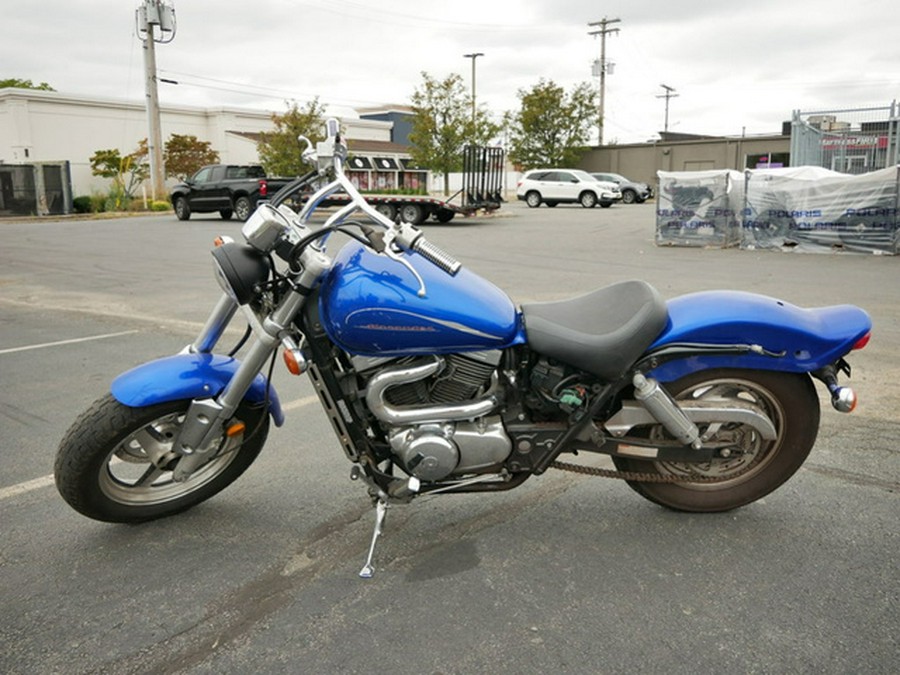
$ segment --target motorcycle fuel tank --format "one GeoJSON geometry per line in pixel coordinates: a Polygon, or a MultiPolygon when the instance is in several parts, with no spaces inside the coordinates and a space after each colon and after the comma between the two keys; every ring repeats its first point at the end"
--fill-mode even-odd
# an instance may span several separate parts
{"type": "Polygon", "coordinates": [[[405,254],[405,258],[420,274],[426,286],[426,297],[418,297],[419,284],[412,273],[401,264],[383,255],[374,254],[356,241],[345,245],[336,257],[332,268],[322,286],[319,302],[321,321],[331,340],[350,353],[369,356],[391,356],[499,349],[525,342],[519,314],[510,299],[497,287],[463,267],[455,276],[448,275],[415,253],[405,254]]]}

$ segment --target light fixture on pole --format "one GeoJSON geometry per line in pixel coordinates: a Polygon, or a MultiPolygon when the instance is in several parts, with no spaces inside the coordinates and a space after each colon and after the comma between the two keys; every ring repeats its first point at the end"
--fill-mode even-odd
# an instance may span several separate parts
{"type": "Polygon", "coordinates": [[[476,59],[480,56],[484,56],[484,53],[477,53],[463,54],[464,58],[470,58],[472,62],[471,68],[472,106],[472,124],[474,129],[476,122],[476,59]]]}

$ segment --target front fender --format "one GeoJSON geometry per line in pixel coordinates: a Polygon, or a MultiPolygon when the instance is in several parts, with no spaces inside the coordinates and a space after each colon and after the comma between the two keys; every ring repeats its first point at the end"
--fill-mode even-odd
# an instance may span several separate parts
{"type": "Polygon", "coordinates": [[[649,373],[664,383],[694,372],[710,368],[734,368],[768,370],[802,373],[814,371],[834,363],[849,352],[871,329],[871,319],[865,311],[852,305],[842,305],[814,308],[802,308],[778,299],[756,294],[732,291],[707,291],[674,298],[667,303],[669,318],[667,327],[650,348],[648,352],[676,343],[720,345],[749,344],[760,345],[769,352],[782,355],[776,357],[753,353],[734,355],[702,355],[664,363],[649,373]]]}
{"type": "MultiPolygon", "coordinates": [[[[136,367],[116,377],[111,385],[111,393],[120,403],[132,407],[140,407],[174,400],[213,397],[219,394],[234,375],[241,362],[231,357],[211,354],[178,354],[149,362],[136,367]]],[[[245,398],[256,405],[266,402],[268,387],[268,399],[269,411],[277,427],[284,423],[284,416],[278,395],[261,374],[256,376],[245,398]]]]}

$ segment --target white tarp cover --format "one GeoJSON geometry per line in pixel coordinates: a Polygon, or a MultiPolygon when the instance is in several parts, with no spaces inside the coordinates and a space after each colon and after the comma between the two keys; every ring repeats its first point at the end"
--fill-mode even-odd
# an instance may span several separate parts
{"type": "Polygon", "coordinates": [[[687,172],[658,172],[659,182],[657,213],[656,244],[662,245],[727,247],[740,244],[740,228],[739,214],[743,204],[744,176],[739,172],[726,170],[687,172]]]}
{"type": "Polygon", "coordinates": [[[800,167],[796,169],[751,170],[745,172],[745,204],[742,214],[743,227],[741,241],[742,248],[777,248],[816,252],[849,251],[890,254],[900,254],[900,214],[898,208],[898,183],[900,179],[900,166],[856,176],[842,174],[814,167],[800,167]]]}
{"type": "Polygon", "coordinates": [[[748,170],[743,174],[727,170],[692,172],[659,172],[659,194],[656,222],[656,243],[662,245],[758,248],[820,252],[849,251],[900,255],[900,165],[879,171],[857,176],[842,174],[818,167],[748,170]]]}

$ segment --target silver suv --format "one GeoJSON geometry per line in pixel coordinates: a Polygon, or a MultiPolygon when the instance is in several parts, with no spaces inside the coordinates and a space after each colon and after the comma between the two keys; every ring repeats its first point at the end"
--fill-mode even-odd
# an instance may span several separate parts
{"type": "Polygon", "coordinates": [[[641,203],[653,196],[652,188],[646,183],[632,181],[619,174],[611,173],[591,173],[592,176],[598,180],[612,182],[618,185],[622,194],[623,202],[627,204],[636,203],[641,203]]]}
{"type": "Polygon", "coordinates": [[[586,208],[592,208],[598,204],[605,208],[622,199],[622,194],[617,185],[610,182],[599,181],[585,171],[576,169],[537,169],[526,172],[517,184],[516,196],[520,200],[524,200],[529,207],[535,208],[544,203],[551,208],[560,203],[579,203],[586,208]]]}

